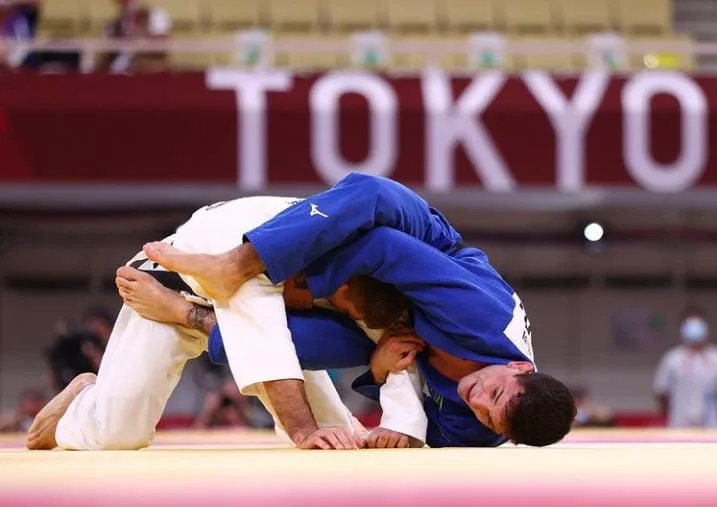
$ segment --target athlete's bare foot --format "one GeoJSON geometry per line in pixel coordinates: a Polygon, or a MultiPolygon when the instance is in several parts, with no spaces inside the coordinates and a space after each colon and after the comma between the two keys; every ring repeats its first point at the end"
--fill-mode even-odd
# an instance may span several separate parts
{"type": "Polygon", "coordinates": [[[265,269],[254,249],[250,244],[245,244],[222,254],[190,254],[182,251],[164,242],[153,242],[145,245],[143,249],[148,258],[169,270],[188,275],[196,279],[208,296],[217,301],[224,301],[230,298],[244,282],[262,273],[265,269]]]}
{"type": "Polygon", "coordinates": [[[187,313],[192,304],[184,299],[180,294],[163,286],[149,274],[127,266],[122,266],[116,272],[115,283],[124,302],[144,318],[164,323],[184,325],[187,313]]]}
{"type": "Polygon", "coordinates": [[[31,450],[51,450],[57,446],[56,437],[55,435],[58,423],[71,403],[84,388],[97,382],[95,373],[84,373],[77,376],[69,383],[67,387],[52,399],[36,416],[28,432],[26,444],[27,448],[31,450]]]}

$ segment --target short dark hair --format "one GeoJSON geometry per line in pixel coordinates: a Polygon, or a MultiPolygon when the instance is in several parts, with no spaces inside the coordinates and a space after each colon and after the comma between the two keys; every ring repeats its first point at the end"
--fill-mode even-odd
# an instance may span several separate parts
{"type": "Polygon", "coordinates": [[[352,298],[360,303],[364,314],[364,323],[371,329],[384,329],[388,328],[397,322],[409,308],[409,300],[393,286],[366,276],[357,276],[350,279],[349,288],[352,298]]]}
{"type": "Polygon", "coordinates": [[[507,410],[508,430],[508,436],[513,443],[540,447],[550,445],[559,441],[570,431],[577,412],[575,402],[568,387],[556,378],[543,373],[534,372],[520,374],[516,376],[523,392],[517,395],[509,402],[507,410]]]}

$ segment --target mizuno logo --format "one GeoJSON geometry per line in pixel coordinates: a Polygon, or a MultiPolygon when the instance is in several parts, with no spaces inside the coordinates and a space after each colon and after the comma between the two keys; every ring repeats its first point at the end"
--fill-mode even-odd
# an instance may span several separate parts
{"type": "Polygon", "coordinates": [[[317,215],[325,218],[329,218],[329,216],[325,214],[318,209],[318,205],[311,203],[310,204],[311,207],[310,216],[317,216],[317,215]]]}

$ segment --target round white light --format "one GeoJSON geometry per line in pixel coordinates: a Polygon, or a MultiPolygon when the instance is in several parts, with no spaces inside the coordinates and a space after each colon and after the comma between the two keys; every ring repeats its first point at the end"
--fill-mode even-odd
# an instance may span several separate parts
{"type": "Polygon", "coordinates": [[[584,235],[585,239],[591,242],[596,242],[601,240],[604,236],[604,230],[603,226],[595,222],[593,222],[584,227],[584,235]]]}

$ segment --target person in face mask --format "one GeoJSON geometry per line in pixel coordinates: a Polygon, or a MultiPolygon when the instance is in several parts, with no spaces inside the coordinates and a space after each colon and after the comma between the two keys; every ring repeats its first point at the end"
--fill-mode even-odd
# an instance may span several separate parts
{"type": "Polygon", "coordinates": [[[668,351],[661,360],[654,379],[654,387],[662,413],[670,427],[717,427],[717,347],[709,343],[710,328],[705,315],[701,310],[692,308],[686,311],[680,322],[679,332],[682,343],[668,351]]]}

